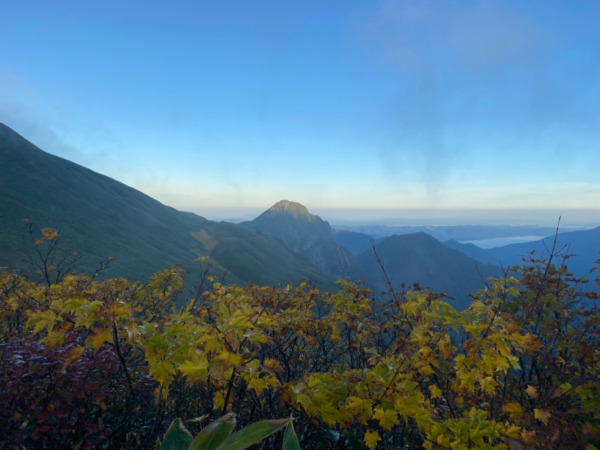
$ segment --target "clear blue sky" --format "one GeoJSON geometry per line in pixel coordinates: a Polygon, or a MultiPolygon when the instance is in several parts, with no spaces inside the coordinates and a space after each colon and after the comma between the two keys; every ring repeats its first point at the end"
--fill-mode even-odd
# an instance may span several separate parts
{"type": "Polygon", "coordinates": [[[411,210],[413,217],[468,215],[465,210],[489,210],[489,216],[507,220],[544,217],[553,224],[557,212],[581,221],[600,219],[600,0],[489,1],[417,0],[364,1],[245,1],[56,1],[0,0],[0,120],[45,150],[109,175],[170,205],[211,217],[259,212],[282,198],[298,201],[327,217],[361,215],[341,210],[374,208],[371,218],[402,216],[397,210],[411,210]]]}

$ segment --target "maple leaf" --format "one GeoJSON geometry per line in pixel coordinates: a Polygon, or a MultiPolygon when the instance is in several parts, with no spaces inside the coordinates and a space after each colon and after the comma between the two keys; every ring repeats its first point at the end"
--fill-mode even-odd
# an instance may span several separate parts
{"type": "Polygon", "coordinates": [[[278,361],[274,359],[266,358],[263,364],[263,367],[267,370],[275,372],[281,372],[284,370],[279,361],[278,361]]]}
{"type": "Polygon", "coordinates": [[[393,428],[393,426],[399,423],[398,415],[394,410],[390,409],[384,409],[380,407],[374,409],[374,417],[378,420],[380,425],[384,430],[389,431],[393,428]]]}
{"type": "Polygon", "coordinates": [[[65,370],[69,365],[78,360],[83,353],[85,349],[81,346],[77,346],[73,348],[72,348],[67,355],[63,364],[63,370],[65,370]]]}
{"type": "Polygon", "coordinates": [[[440,388],[435,385],[430,385],[428,389],[429,389],[431,396],[431,398],[441,398],[442,394],[442,392],[440,388]]]}
{"type": "Polygon", "coordinates": [[[111,330],[107,329],[99,328],[95,328],[92,334],[88,337],[86,341],[86,345],[91,345],[94,350],[97,351],[104,345],[104,343],[112,341],[113,336],[111,330]]]}
{"type": "Polygon", "coordinates": [[[521,433],[521,428],[515,425],[509,425],[507,421],[505,424],[507,428],[506,429],[505,434],[510,437],[516,439],[518,438],[521,433]]]}
{"type": "Polygon", "coordinates": [[[55,325],[58,319],[58,317],[55,312],[51,310],[47,310],[33,313],[28,321],[28,326],[34,325],[33,334],[37,333],[46,328],[49,333],[55,325]]]}
{"type": "Polygon", "coordinates": [[[512,420],[513,419],[520,417],[523,415],[523,411],[521,405],[515,402],[511,402],[506,404],[502,407],[502,411],[509,414],[512,420]]]}
{"type": "Polygon", "coordinates": [[[534,386],[528,385],[526,392],[530,398],[537,399],[539,394],[538,394],[537,390],[534,386]]]}
{"type": "Polygon", "coordinates": [[[259,378],[252,378],[248,384],[248,388],[254,390],[257,394],[261,394],[263,390],[267,388],[268,386],[267,382],[263,379],[259,378]]]}
{"type": "Polygon", "coordinates": [[[534,415],[535,419],[539,420],[545,424],[543,425],[547,425],[548,421],[548,420],[551,416],[552,415],[548,412],[542,409],[534,409],[534,415]]]}
{"type": "Polygon", "coordinates": [[[206,376],[209,363],[207,359],[194,355],[190,361],[187,361],[178,368],[188,379],[192,381],[196,381],[201,379],[206,376]]]}
{"type": "Polygon", "coordinates": [[[166,361],[159,361],[149,366],[149,372],[152,377],[157,381],[168,386],[172,380],[175,374],[175,370],[173,366],[170,362],[166,361]]]}
{"type": "Polygon", "coordinates": [[[543,348],[543,344],[537,339],[537,336],[531,333],[528,333],[524,336],[522,344],[524,349],[529,353],[534,354],[538,352],[543,348]]]}
{"type": "Polygon", "coordinates": [[[529,431],[525,430],[522,430],[521,435],[521,437],[523,441],[526,445],[532,445],[535,441],[536,432],[533,430],[529,431]]]}
{"type": "Polygon", "coordinates": [[[368,448],[371,449],[375,448],[377,446],[377,442],[381,440],[380,436],[377,431],[369,430],[367,432],[366,430],[364,437],[364,441],[368,448]]]}

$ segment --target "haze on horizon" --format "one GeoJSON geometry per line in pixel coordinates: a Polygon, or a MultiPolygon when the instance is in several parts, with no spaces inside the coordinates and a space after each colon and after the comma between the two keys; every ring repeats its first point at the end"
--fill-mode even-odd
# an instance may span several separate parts
{"type": "Polygon", "coordinates": [[[598,1],[390,0],[286,3],[274,1],[179,2],[170,6],[158,1],[53,2],[37,1],[4,3],[0,28],[0,121],[47,151],[117,179],[173,207],[213,218],[251,218],[283,198],[297,201],[330,221],[402,220],[406,223],[528,223],[552,226],[562,214],[565,226],[600,225],[600,30],[597,26],[600,5],[598,1]]]}

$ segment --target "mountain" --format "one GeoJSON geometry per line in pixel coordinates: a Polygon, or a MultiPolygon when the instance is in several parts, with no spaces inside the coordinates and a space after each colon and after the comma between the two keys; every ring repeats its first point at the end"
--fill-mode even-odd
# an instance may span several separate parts
{"type": "Polygon", "coordinates": [[[355,256],[370,248],[371,248],[371,242],[374,238],[368,234],[362,233],[341,229],[332,229],[333,235],[336,242],[350,251],[355,256]]]}
{"type": "Polygon", "coordinates": [[[60,231],[62,241],[85,257],[82,268],[88,272],[110,256],[115,258],[104,276],[122,276],[143,280],[150,274],[176,264],[184,264],[187,269],[198,271],[198,265],[191,261],[205,255],[218,273],[228,273],[226,282],[245,283],[250,280],[257,284],[274,284],[296,282],[305,277],[324,287],[334,286],[331,280],[313,264],[291,251],[277,239],[256,234],[234,224],[213,222],[194,214],[177,211],[126,185],[71,162],[44,152],[5,125],[0,125],[0,266],[25,270],[29,264],[24,260],[22,237],[24,229],[22,219],[28,218],[38,230],[43,227],[52,227],[60,231]]]}
{"type": "MultiPolygon", "coordinates": [[[[415,282],[436,292],[444,292],[455,298],[454,306],[459,309],[465,309],[470,301],[468,295],[474,293],[484,286],[483,280],[489,277],[501,277],[502,273],[499,267],[488,264],[483,264],[471,258],[456,250],[450,248],[424,232],[412,233],[414,234],[395,235],[383,240],[376,244],[375,249],[395,290],[400,291],[404,282],[408,288],[415,282]]],[[[368,250],[358,255],[358,261],[369,274],[366,283],[377,291],[388,290],[385,279],[381,269],[372,250],[368,250]]]]}
{"type": "Polygon", "coordinates": [[[334,240],[331,225],[318,216],[311,214],[305,206],[295,202],[282,200],[253,220],[240,223],[242,227],[261,234],[275,236],[282,240],[290,249],[306,257],[327,274],[335,279],[346,277],[353,279],[360,278],[360,267],[350,252],[334,240]]]}
{"type": "Polygon", "coordinates": [[[468,243],[461,243],[455,240],[450,240],[442,242],[448,247],[457,250],[469,257],[474,259],[485,264],[491,264],[498,265],[500,264],[500,260],[494,256],[487,250],[483,249],[479,247],[474,244],[468,243]]]}
{"type": "MultiPolygon", "coordinates": [[[[594,261],[600,258],[600,227],[592,229],[560,233],[557,236],[557,244],[556,249],[574,255],[567,262],[570,271],[579,276],[590,278],[589,270],[594,267],[594,261]]],[[[526,256],[532,251],[536,251],[543,255],[547,255],[546,249],[552,249],[554,236],[549,236],[543,239],[535,241],[510,245],[488,249],[489,252],[506,266],[522,265],[521,256],[526,256]]]]}
{"type": "Polygon", "coordinates": [[[455,240],[460,242],[469,241],[484,241],[501,238],[513,238],[537,236],[540,238],[553,232],[555,228],[549,227],[528,226],[482,225],[456,225],[446,226],[442,225],[404,226],[378,225],[356,225],[352,226],[342,225],[336,225],[337,228],[366,234],[376,238],[388,237],[395,234],[410,234],[418,232],[425,232],[440,241],[455,240]]]}

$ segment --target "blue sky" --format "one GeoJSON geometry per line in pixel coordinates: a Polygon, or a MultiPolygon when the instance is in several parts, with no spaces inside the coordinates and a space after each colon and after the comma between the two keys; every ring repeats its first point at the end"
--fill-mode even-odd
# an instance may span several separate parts
{"type": "Polygon", "coordinates": [[[258,213],[281,199],[296,200],[329,219],[403,218],[414,220],[539,222],[552,225],[559,214],[574,224],[600,222],[600,2],[593,0],[561,1],[455,1],[451,0],[325,1],[63,1],[3,1],[0,19],[0,120],[44,149],[122,181],[174,207],[210,217],[236,217],[258,213]]]}

